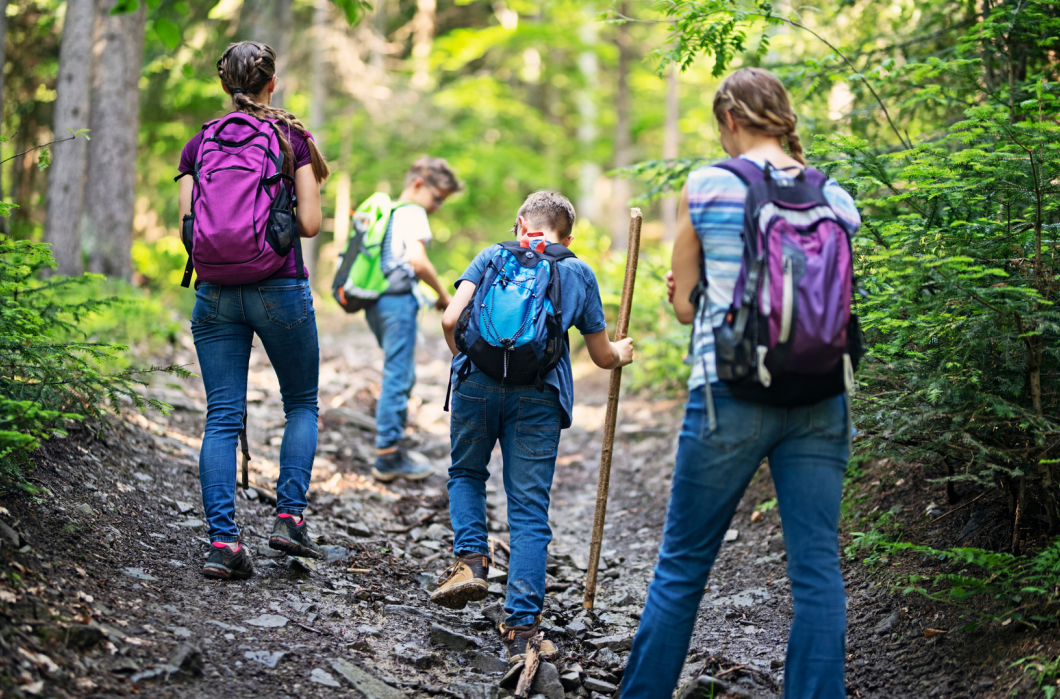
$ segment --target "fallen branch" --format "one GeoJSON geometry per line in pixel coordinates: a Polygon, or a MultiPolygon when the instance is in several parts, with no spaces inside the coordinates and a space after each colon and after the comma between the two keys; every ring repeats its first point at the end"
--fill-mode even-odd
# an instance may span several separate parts
{"type": "Polygon", "coordinates": [[[521,673],[516,687],[515,696],[520,699],[524,699],[528,696],[540,662],[540,648],[543,637],[540,633],[530,640],[527,647],[524,667],[521,673]]]}
{"type": "Polygon", "coordinates": [[[988,494],[992,490],[988,490],[975,498],[962,505],[957,507],[950,511],[930,521],[934,523],[946,517],[947,517],[955,512],[964,508],[970,505],[978,500],[988,494]]]}
{"type": "Polygon", "coordinates": [[[713,677],[718,678],[724,675],[737,670],[744,669],[747,665],[737,665],[718,673],[713,677]]]}
{"type": "Polygon", "coordinates": [[[328,636],[332,635],[330,632],[324,631],[301,623],[296,621],[291,620],[295,625],[305,630],[324,636],[328,636]]]}

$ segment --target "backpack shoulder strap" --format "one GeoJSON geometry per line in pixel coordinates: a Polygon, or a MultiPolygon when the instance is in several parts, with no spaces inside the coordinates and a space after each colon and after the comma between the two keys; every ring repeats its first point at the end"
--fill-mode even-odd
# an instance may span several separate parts
{"type": "Polygon", "coordinates": [[[737,157],[714,165],[714,167],[728,171],[735,175],[748,187],[765,179],[765,172],[754,163],[744,158],[737,157]]]}
{"type": "Polygon", "coordinates": [[[561,260],[573,258],[577,259],[577,255],[566,246],[555,243],[550,243],[545,247],[544,255],[548,256],[557,262],[561,260]]]}

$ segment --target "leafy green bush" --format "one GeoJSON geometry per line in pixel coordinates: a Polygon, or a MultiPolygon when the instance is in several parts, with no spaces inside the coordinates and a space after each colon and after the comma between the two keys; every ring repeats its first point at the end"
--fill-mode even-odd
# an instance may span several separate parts
{"type": "Polygon", "coordinates": [[[1060,619],[1060,539],[1054,540],[1034,556],[1022,556],[967,547],[944,550],[899,541],[902,529],[895,519],[899,506],[885,513],[865,532],[851,532],[851,542],[844,547],[846,557],[872,567],[896,564],[901,556],[913,554],[932,559],[936,564],[947,566],[951,569],[937,573],[911,573],[897,580],[893,588],[907,594],[915,593],[934,601],[963,609],[972,619],[969,628],[984,620],[1015,621],[1032,626],[1038,623],[1056,624],[1060,619]]]}
{"type": "Polygon", "coordinates": [[[91,327],[94,318],[127,304],[119,298],[94,298],[90,289],[103,280],[97,274],[37,281],[40,270],[55,267],[48,245],[0,237],[0,357],[0,481],[20,484],[30,453],[49,437],[65,435],[63,428],[65,421],[106,417],[107,406],[116,413],[125,401],[142,410],[149,408],[165,412],[169,406],[159,401],[142,397],[137,390],[147,372],[164,371],[187,377],[189,373],[177,366],[128,369],[107,372],[105,365],[116,361],[128,347],[95,340],[84,340],[86,327],[91,327]]]}
{"type": "Polygon", "coordinates": [[[1060,658],[1050,658],[1040,655],[1035,655],[1022,658],[1011,664],[1010,667],[1022,667],[1025,672],[1035,673],[1038,687],[1042,690],[1045,699],[1054,699],[1060,692],[1060,658]]]}
{"type": "Polygon", "coordinates": [[[1054,460],[1045,457],[1060,440],[1060,425],[1054,417],[1060,407],[1060,315],[1054,302],[1060,264],[1055,257],[1056,234],[1060,227],[1060,146],[1060,87],[1043,79],[1053,71],[1035,41],[1060,38],[1060,22],[1043,2],[1001,6],[971,30],[952,60],[936,59],[903,67],[893,77],[924,96],[946,91],[972,101],[963,118],[932,139],[895,153],[881,153],[857,138],[837,136],[818,142],[817,155],[840,154],[843,159],[831,166],[859,196],[865,220],[857,265],[859,276],[870,295],[858,306],[873,356],[859,377],[865,389],[856,400],[868,446],[876,453],[945,464],[951,480],[1000,485],[1010,493],[1013,518],[1012,550],[1017,553],[1023,528],[1035,519],[1051,532],[1060,531],[1060,497],[1054,460]],[[979,57],[989,50],[995,64],[1014,66],[1022,60],[1026,81],[1010,80],[989,89],[979,57]]]}

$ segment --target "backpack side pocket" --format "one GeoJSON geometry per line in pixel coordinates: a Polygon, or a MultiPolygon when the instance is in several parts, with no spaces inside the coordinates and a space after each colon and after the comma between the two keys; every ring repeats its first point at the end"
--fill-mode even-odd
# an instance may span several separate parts
{"type": "Polygon", "coordinates": [[[281,182],[276,196],[271,206],[265,236],[266,241],[277,255],[285,257],[289,254],[297,236],[297,225],[293,207],[286,186],[281,182]]]}

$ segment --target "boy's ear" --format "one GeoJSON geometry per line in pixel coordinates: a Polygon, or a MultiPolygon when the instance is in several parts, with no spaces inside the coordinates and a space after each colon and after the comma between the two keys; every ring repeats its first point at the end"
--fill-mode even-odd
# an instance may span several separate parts
{"type": "Polygon", "coordinates": [[[565,239],[562,243],[565,247],[570,247],[571,242],[573,241],[574,237],[573,233],[565,239]]]}
{"type": "Polygon", "coordinates": [[[517,236],[524,235],[527,231],[528,228],[526,220],[523,216],[517,216],[517,229],[516,234],[517,236]]]}

